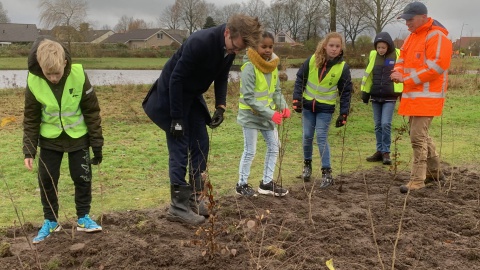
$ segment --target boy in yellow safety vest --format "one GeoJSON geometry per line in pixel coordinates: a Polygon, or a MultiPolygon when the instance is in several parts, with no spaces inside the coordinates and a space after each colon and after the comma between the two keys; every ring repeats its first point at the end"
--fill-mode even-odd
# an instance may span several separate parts
{"type": "Polygon", "coordinates": [[[40,149],[38,168],[38,179],[44,215],[44,222],[37,236],[33,238],[33,243],[38,243],[50,236],[52,232],[59,231],[61,227],[58,221],[58,183],[61,163],[64,153],[68,153],[70,174],[75,186],[75,200],[78,231],[93,232],[101,231],[102,227],[92,220],[89,215],[92,196],[91,192],[92,178],[91,164],[97,165],[102,162],[102,152],[103,140],[99,104],[95,93],[82,66],[78,64],[72,64],[69,52],[61,43],[41,36],[34,44],[28,58],[28,74],[25,98],[23,152],[25,156],[24,164],[27,169],[32,170],[37,152],[37,145],[40,149]],[[93,148],[94,158],[90,158],[89,146],[93,148]]]}

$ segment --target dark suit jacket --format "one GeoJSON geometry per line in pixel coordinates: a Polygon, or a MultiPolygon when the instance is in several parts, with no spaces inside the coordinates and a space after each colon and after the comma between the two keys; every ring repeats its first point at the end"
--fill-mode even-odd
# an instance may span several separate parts
{"type": "Polygon", "coordinates": [[[190,113],[204,113],[206,116],[206,124],[209,124],[211,120],[208,109],[202,94],[207,91],[213,81],[214,83],[215,99],[215,108],[219,105],[226,105],[226,101],[228,77],[229,70],[235,57],[235,54],[230,54],[225,57],[225,39],[224,34],[226,26],[224,23],[223,25],[203,30],[198,31],[189,36],[179,49],[166,64],[160,76],[153,85],[143,102],[143,108],[152,121],[165,131],[169,130],[172,119],[183,119],[185,124],[190,113]],[[190,112],[193,102],[199,102],[204,105],[195,107],[205,108],[200,112],[190,112]]]}

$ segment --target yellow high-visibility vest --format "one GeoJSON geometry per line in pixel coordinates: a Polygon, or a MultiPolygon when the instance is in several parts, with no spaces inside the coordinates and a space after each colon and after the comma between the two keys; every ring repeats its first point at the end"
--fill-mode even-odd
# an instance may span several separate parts
{"type": "MultiPolygon", "coordinates": [[[[278,78],[278,69],[276,68],[272,73],[271,82],[269,86],[267,81],[263,72],[262,72],[254,66],[255,75],[255,79],[256,77],[254,92],[255,90],[255,96],[256,100],[262,102],[267,108],[267,106],[274,110],[275,110],[276,106],[273,100],[273,95],[275,91],[278,78]]],[[[251,107],[245,103],[242,92],[240,93],[239,106],[240,109],[251,109],[251,107]]],[[[246,62],[241,68],[242,71],[247,64],[251,64],[250,62],[246,62]]]]}
{"type": "MultiPolygon", "coordinates": [[[[370,53],[369,59],[369,63],[365,70],[361,85],[361,91],[363,91],[367,93],[370,93],[373,82],[373,76],[370,76],[371,73],[375,64],[375,60],[377,55],[377,51],[373,49],[370,53]]],[[[397,93],[402,93],[403,89],[403,83],[394,83],[394,92],[397,93]]],[[[397,47],[396,52],[397,60],[400,54],[400,51],[397,47]]]]}
{"type": "Polygon", "coordinates": [[[309,71],[307,84],[306,89],[303,94],[303,98],[307,100],[312,100],[314,99],[318,102],[327,104],[331,105],[335,105],[338,91],[337,90],[337,85],[342,73],[345,64],[345,60],[331,67],[329,71],[323,79],[319,82],[319,70],[316,66],[315,61],[315,55],[313,55],[309,62],[309,71]]]}
{"type": "Polygon", "coordinates": [[[59,104],[48,84],[45,79],[33,74],[29,72],[27,81],[29,88],[35,97],[42,105],[42,121],[40,127],[40,135],[46,138],[57,138],[64,130],[71,138],[78,138],[86,134],[88,130],[84,120],[84,117],[80,108],[80,102],[82,98],[83,88],[85,81],[85,75],[82,65],[78,64],[72,64],[71,71],[66,80],[62,96],[61,104],[59,104]]]}

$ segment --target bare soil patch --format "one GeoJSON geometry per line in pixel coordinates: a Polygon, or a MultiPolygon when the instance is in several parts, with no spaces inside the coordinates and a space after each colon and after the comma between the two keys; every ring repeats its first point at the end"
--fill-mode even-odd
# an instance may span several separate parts
{"type": "Polygon", "coordinates": [[[319,190],[317,181],[303,185],[299,179],[297,186],[290,187],[290,193],[282,198],[260,196],[249,199],[234,195],[218,198],[214,231],[209,222],[199,228],[168,222],[165,218],[166,206],[141,211],[105,213],[102,220],[103,232],[94,234],[76,233],[70,224],[63,224],[64,231],[56,233],[43,242],[34,246],[27,244],[38,230],[38,226],[26,225],[28,240],[19,229],[10,228],[0,235],[1,248],[0,269],[229,269],[328,269],[324,263],[332,258],[336,270],[343,269],[480,269],[480,173],[473,168],[446,167],[445,172],[448,179],[444,186],[436,185],[406,195],[400,193],[398,187],[408,179],[408,174],[403,172],[397,177],[381,166],[369,170],[336,177],[336,185],[325,190],[319,190]],[[214,233],[214,240],[207,238],[214,233]],[[313,190],[310,201],[308,195],[313,190]]]}

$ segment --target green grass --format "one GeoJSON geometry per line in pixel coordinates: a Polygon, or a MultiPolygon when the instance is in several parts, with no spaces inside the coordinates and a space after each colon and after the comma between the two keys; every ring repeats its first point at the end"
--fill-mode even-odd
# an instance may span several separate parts
{"type": "MultiPolygon", "coordinates": [[[[131,69],[138,70],[158,70],[162,69],[168,58],[73,58],[72,61],[83,65],[85,69],[104,69],[127,70],[131,69]]],[[[0,63],[0,70],[5,70],[9,69],[14,70],[18,70],[27,69],[27,57],[17,57],[15,58],[1,58],[0,63]]]]}
{"type": "MultiPolygon", "coordinates": [[[[119,70],[117,69],[130,70],[128,69],[153,70],[162,69],[168,58],[109,58],[74,58],[72,62],[82,64],[87,69],[112,69],[119,70]]],[[[480,60],[476,58],[456,58],[452,60],[452,65],[451,69],[463,73],[462,71],[469,70],[476,70],[480,68],[480,60]]],[[[27,69],[27,57],[17,57],[15,58],[1,58],[0,65],[0,70],[6,70],[27,69]]],[[[281,62],[287,66],[300,66],[306,59],[291,58],[286,59],[286,63],[281,62]]],[[[233,64],[242,65],[243,61],[242,58],[237,58],[233,64]]]]}
{"type": "MultiPolygon", "coordinates": [[[[150,85],[96,86],[102,113],[105,142],[103,164],[94,167],[92,215],[98,216],[106,212],[157,207],[161,210],[169,201],[168,155],[164,133],[145,116],[141,103],[150,85]]],[[[0,150],[0,226],[12,226],[17,219],[14,205],[24,219],[39,225],[43,220],[36,173],[26,170],[23,165],[22,142],[23,89],[0,90],[1,107],[0,119],[4,124],[0,129],[2,143],[0,150]]],[[[475,165],[480,161],[480,142],[477,138],[480,131],[478,105],[480,101],[480,78],[474,75],[450,76],[450,87],[443,116],[435,118],[431,127],[431,132],[443,161],[453,166],[475,165]]],[[[365,157],[375,152],[372,110],[370,105],[363,104],[360,99],[359,80],[354,80],[356,91],[352,99],[351,111],[346,128],[331,127],[329,135],[334,176],[344,173],[372,168],[379,165],[365,162],[365,157]]],[[[243,138],[241,128],[236,122],[238,83],[231,83],[225,122],[218,128],[210,131],[211,147],[208,165],[209,177],[218,196],[233,194],[233,188],[238,180],[238,165],[243,149],[243,138]]],[[[301,118],[296,112],[279,129],[286,155],[279,158],[277,165],[281,164],[281,175],[286,188],[301,181],[295,177],[301,173],[303,160],[301,134],[301,118]]],[[[73,185],[68,172],[67,159],[64,158],[59,184],[60,220],[75,217],[73,185]]],[[[394,115],[392,138],[398,136],[399,170],[409,171],[411,151],[408,135],[397,135],[396,130],[406,121],[400,116],[394,115]]],[[[249,182],[256,188],[261,178],[266,144],[260,139],[249,182]]],[[[283,84],[286,98],[290,103],[293,81],[283,84]]],[[[316,150],[313,163],[314,174],[318,176],[320,160],[316,150]]],[[[209,104],[213,101],[213,91],[209,90],[206,95],[209,104]]]]}

